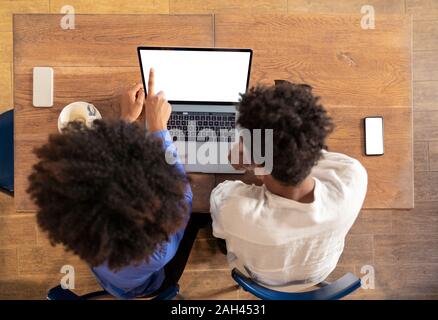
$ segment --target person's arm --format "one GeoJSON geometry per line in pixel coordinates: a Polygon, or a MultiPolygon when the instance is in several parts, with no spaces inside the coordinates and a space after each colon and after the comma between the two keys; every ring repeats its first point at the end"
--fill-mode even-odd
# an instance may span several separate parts
{"type": "Polygon", "coordinates": [[[327,179],[326,184],[333,189],[338,189],[343,193],[347,192],[346,197],[357,206],[357,210],[351,210],[357,213],[362,205],[367,191],[368,179],[367,171],[359,161],[344,154],[333,152],[323,151],[322,156],[315,167],[312,170],[321,174],[327,179]]]}
{"type": "Polygon", "coordinates": [[[222,189],[225,182],[215,187],[212,191],[210,198],[210,212],[212,220],[212,224],[213,236],[217,238],[225,239],[225,232],[221,220],[220,213],[220,209],[223,199],[222,189]]]}
{"type": "MultiPolygon", "coordinates": [[[[176,148],[167,129],[167,125],[172,111],[171,106],[165,98],[165,94],[161,91],[155,94],[154,81],[155,70],[151,68],[150,71],[148,85],[148,92],[145,104],[145,111],[146,125],[148,130],[151,134],[160,138],[163,142],[163,147],[165,150],[167,155],[171,155],[172,161],[179,171],[185,175],[185,170],[178,157],[176,148]]],[[[193,198],[191,189],[188,183],[185,195],[186,200],[190,207],[191,212],[192,198],[193,198]]]]}
{"type": "MultiPolygon", "coordinates": [[[[163,143],[163,148],[170,157],[171,155],[173,162],[172,160],[173,165],[177,168],[177,170],[186,175],[184,167],[179,158],[177,154],[177,150],[175,146],[168,130],[164,129],[165,130],[156,131],[151,133],[154,137],[160,138],[163,143]]],[[[190,212],[191,212],[192,203],[193,197],[192,191],[189,183],[187,183],[186,190],[184,194],[186,200],[189,206],[190,212]]]]}
{"type": "Polygon", "coordinates": [[[224,204],[228,199],[232,195],[237,193],[239,189],[244,185],[242,181],[224,181],[216,186],[212,191],[210,198],[210,210],[212,221],[213,234],[215,237],[225,239],[226,233],[225,228],[223,224],[223,218],[224,212],[222,212],[222,208],[224,204]]]}
{"type": "MultiPolygon", "coordinates": [[[[135,85],[121,95],[121,119],[128,122],[135,122],[141,113],[144,104],[146,125],[149,133],[161,139],[163,143],[163,148],[166,152],[172,158],[172,162],[182,174],[186,174],[183,166],[178,158],[176,148],[167,129],[167,124],[172,111],[171,106],[166,99],[164,93],[161,91],[155,94],[155,72],[152,67],[149,74],[148,93],[145,99],[144,87],[139,83],[135,85]]],[[[192,201],[192,192],[189,184],[187,184],[187,189],[185,193],[185,198],[191,209],[192,201]]]]}
{"type": "MultiPolygon", "coordinates": [[[[145,111],[146,125],[149,133],[154,136],[161,139],[165,151],[166,160],[176,167],[182,174],[186,175],[185,170],[177,154],[177,151],[170,134],[167,129],[167,125],[171,114],[171,106],[166,100],[163,92],[161,91],[155,94],[154,81],[154,70],[151,68],[149,76],[148,88],[148,92],[145,104],[145,111]]],[[[189,215],[181,228],[175,233],[171,235],[168,243],[166,244],[165,249],[164,263],[167,264],[173,257],[177,250],[182,239],[191,213],[193,196],[189,182],[187,183],[185,192],[184,194],[185,200],[189,207],[189,215]]]]}

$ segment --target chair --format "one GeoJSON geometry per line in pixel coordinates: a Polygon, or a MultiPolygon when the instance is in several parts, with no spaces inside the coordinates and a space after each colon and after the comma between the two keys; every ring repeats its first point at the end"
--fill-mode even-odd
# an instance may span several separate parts
{"type": "Polygon", "coordinates": [[[312,291],[302,292],[282,292],[269,289],[258,284],[243,274],[234,267],[231,274],[234,280],[246,291],[263,300],[337,300],[342,298],[353,292],[361,286],[361,280],[351,273],[348,273],[339,279],[331,283],[324,282],[318,285],[321,287],[312,291]]]}
{"type": "MultiPolygon", "coordinates": [[[[64,289],[59,285],[49,290],[47,297],[48,300],[89,300],[97,297],[101,297],[110,294],[105,290],[93,292],[80,296],[77,295],[68,289],[64,289]]],[[[179,292],[179,285],[175,285],[170,287],[154,297],[150,300],[170,300],[177,296],[179,292]]]]}
{"type": "Polygon", "coordinates": [[[13,142],[14,130],[13,122],[14,114],[13,109],[5,112],[0,115],[0,188],[7,191],[12,193],[14,190],[14,146],[13,142]]]}

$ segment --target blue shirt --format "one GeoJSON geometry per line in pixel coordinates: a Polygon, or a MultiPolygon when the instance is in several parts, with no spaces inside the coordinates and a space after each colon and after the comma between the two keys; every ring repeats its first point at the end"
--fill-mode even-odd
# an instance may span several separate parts
{"type": "MultiPolygon", "coordinates": [[[[180,242],[184,234],[186,224],[182,228],[170,237],[169,241],[160,245],[157,250],[153,253],[148,262],[143,262],[136,264],[132,264],[116,272],[110,270],[106,263],[100,266],[91,268],[101,286],[108,292],[113,295],[120,298],[127,299],[150,294],[157,290],[161,285],[164,279],[164,266],[173,258],[177,251],[180,242]]],[[[183,166],[176,155],[176,149],[173,144],[168,130],[152,133],[152,135],[162,139],[164,149],[172,152],[175,160],[175,165],[179,171],[185,173],[183,166]]],[[[191,213],[192,199],[192,193],[189,183],[185,193],[185,198],[191,213]]]]}

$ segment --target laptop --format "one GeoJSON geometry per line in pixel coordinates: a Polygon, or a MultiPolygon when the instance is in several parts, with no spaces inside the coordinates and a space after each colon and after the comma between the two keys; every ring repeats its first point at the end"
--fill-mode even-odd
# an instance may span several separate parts
{"type": "Polygon", "coordinates": [[[180,159],[188,172],[220,173],[242,173],[231,166],[228,161],[228,153],[232,145],[238,137],[236,125],[237,113],[235,105],[239,100],[241,93],[245,93],[248,87],[252,57],[252,49],[193,48],[175,47],[138,47],[138,53],[144,86],[147,91],[149,71],[152,66],[155,71],[155,92],[163,91],[167,99],[172,106],[172,113],[168,124],[168,128],[176,145],[180,159]]]}

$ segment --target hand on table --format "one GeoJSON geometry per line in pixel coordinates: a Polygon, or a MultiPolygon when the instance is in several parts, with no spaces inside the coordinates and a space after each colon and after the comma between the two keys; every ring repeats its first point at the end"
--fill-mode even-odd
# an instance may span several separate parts
{"type": "Polygon", "coordinates": [[[149,76],[147,97],[145,103],[145,112],[146,124],[149,131],[152,132],[167,130],[167,124],[171,114],[172,109],[170,104],[166,100],[163,92],[161,91],[155,94],[154,85],[154,71],[151,67],[149,76]]]}
{"type": "Polygon", "coordinates": [[[120,97],[121,115],[121,119],[129,122],[135,122],[142,112],[145,99],[145,94],[143,86],[141,83],[137,83],[131,87],[127,90],[122,93],[120,97]]]}

